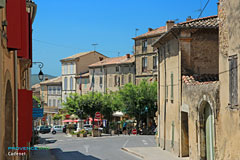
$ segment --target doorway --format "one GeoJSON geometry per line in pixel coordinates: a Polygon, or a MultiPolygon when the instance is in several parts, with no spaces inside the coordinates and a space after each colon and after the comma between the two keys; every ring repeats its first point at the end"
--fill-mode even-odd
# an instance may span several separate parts
{"type": "Polygon", "coordinates": [[[200,113],[200,124],[200,153],[201,159],[206,160],[214,160],[214,152],[215,154],[214,147],[214,126],[214,119],[213,112],[208,102],[203,103],[204,106],[203,107],[202,113],[200,113]]]}
{"type": "Polygon", "coordinates": [[[181,143],[182,153],[182,157],[188,157],[189,155],[189,139],[188,124],[188,113],[184,112],[181,112],[181,143]]]}

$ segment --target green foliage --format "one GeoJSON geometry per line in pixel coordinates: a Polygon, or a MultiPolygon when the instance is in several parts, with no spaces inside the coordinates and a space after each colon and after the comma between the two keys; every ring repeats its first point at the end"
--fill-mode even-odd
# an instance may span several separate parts
{"type": "Polygon", "coordinates": [[[123,111],[127,114],[132,117],[134,117],[139,121],[141,117],[146,117],[146,113],[145,108],[146,106],[148,109],[148,115],[152,117],[154,117],[154,115],[157,109],[156,105],[157,99],[157,82],[149,83],[145,80],[142,80],[139,85],[135,85],[131,83],[125,85],[119,92],[121,99],[124,104],[122,110],[123,111]]]}
{"type": "Polygon", "coordinates": [[[63,115],[61,114],[56,114],[53,116],[53,120],[57,120],[62,119],[63,115]]]}
{"type": "Polygon", "coordinates": [[[41,103],[40,99],[36,96],[33,96],[33,98],[39,105],[41,103]]]}

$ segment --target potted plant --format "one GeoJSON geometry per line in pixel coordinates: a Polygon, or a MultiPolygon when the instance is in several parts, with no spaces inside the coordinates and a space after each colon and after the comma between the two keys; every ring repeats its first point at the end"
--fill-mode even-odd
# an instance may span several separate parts
{"type": "Polygon", "coordinates": [[[101,131],[99,130],[99,126],[97,126],[95,125],[92,131],[92,136],[95,137],[100,137],[101,135],[101,131]]]}
{"type": "Polygon", "coordinates": [[[80,135],[80,137],[87,137],[87,133],[86,130],[82,129],[82,131],[81,129],[78,135],[80,135]]]}

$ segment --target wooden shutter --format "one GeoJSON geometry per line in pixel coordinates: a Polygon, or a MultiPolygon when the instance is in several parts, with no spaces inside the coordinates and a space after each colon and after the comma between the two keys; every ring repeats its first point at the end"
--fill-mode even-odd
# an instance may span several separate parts
{"type": "Polygon", "coordinates": [[[233,60],[233,87],[232,85],[233,89],[233,105],[238,105],[238,69],[237,62],[237,58],[235,55],[232,60],[233,60]]]}
{"type": "Polygon", "coordinates": [[[174,97],[173,94],[174,94],[173,91],[173,73],[171,73],[171,99],[172,101],[174,97]]]}

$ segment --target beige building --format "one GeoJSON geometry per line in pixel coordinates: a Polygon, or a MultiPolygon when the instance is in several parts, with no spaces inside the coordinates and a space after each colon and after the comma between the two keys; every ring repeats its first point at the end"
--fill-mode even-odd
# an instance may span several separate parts
{"type": "Polygon", "coordinates": [[[216,131],[218,136],[216,140],[217,144],[216,159],[227,160],[240,159],[240,154],[239,150],[240,146],[239,139],[240,141],[240,109],[239,105],[240,101],[240,83],[240,70],[239,66],[240,62],[240,0],[220,0],[219,11],[219,47],[219,74],[220,92],[219,90],[220,98],[220,106],[218,114],[218,118],[216,131]]]}
{"type": "Polygon", "coordinates": [[[105,59],[96,63],[89,65],[89,71],[90,77],[89,75],[90,85],[90,89],[91,91],[95,91],[105,93],[112,91],[116,91],[120,89],[118,88],[128,83],[135,83],[135,69],[134,56],[129,54],[126,54],[125,56],[110,58],[105,59]],[[93,80],[94,78],[94,82],[93,84],[93,80]]]}
{"type": "Polygon", "coordinates": [[[152,46],[153,42],[157,40],[162,34],[166,32],[166,28],[165,26],[155,29],[149,28],[147,33],[145,33],[134,38],[135,44],[134,48],[135,50],[134,57],[135,55],[136,77],[136,84],[139,84],[141,79],[147,79],[151,81],[154,79],[155,80],[157,80],[157,66],[158,62],[157,53],[152,46]]]}
{"type": "Polygon", "coordinates": [[[163,35],[152,45],[158,49],[159,60],[158,73],[159,80],[158,83],[158,107],[158,132],[158,143],[161,148],[172,152],[178,156],[183,157],[190,157],[190,159],[214,159],[216,143],[215,138],[215,124],[216,112],[219,106],[218,101],[218,65],[219,67],[218,58],[218,16],[211,16],[198,19],[192,19],[188,18],[186,22],[175,24],[171,21],[167,21],[167,32],[163,35]]]}
{"type": "Polygon", "coordinates": [[[44,118],[46,122],[45,123],[43,122],[42,124],[52,125],[62,123],[57,121],[55,123],[53,119],[54,114],[57,114],[62,107],[61,103],[63,102],[61,101],[62,95],[62,76],[47,80],[46,80],[40,83],[40,94],[41,106],[43,107],[44,111],[44,118]]]}
{"type": "Polygon", "coordinates": [[[90,52],[85,52],[79,53],[69,57],[60,60],[62,64],[62,100],[65,101],[67,96],[71,93],[76,93],[76,76],[88,72],[88,65],[95,63],[103,59],[107,58],[107,57],[98,52],[94,51],[88,51],[90,52]]]}
{"type": "Polygon", "coordinates": [[[42,98],[40,96],[40,91],[41,87],[40,89],[40,83],[38,83],[36,84],[31,87],[33,94],[34,97],[35,95],[38,99],[42,98]]]}
{"type": "Polygon", "coordinates": [[[90,72],[86,73],[76,76],[76,83],[77,81],[76,88],[76,93],[81,94],[79,95],[86,94],[90,91],[91,91],[90,88],[90,86],[89,73],[90,72]]]}

